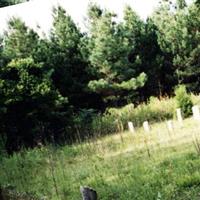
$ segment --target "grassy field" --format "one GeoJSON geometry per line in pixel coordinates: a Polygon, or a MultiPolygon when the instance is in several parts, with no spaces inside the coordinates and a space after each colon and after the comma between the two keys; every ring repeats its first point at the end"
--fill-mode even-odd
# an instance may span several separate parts
{"type": "Polygon", "coordinates": [[[25,192],[40,199],[57,200],[75,200],[82,199],[79,191],[80,185],[86,185],[94,188],[98,192],[99,199],[104,200],[167,200],[171,199],[178,200],[200,200],[200,145],[200,123],[191,119],[185,119],[182,127],[178,122],[174,121],[174,132],[167,131],[166,122],[151,125],[151,133],[145,133],[142,128],[137,128],[135,135],[129,132],[125,132],[91,140],[84,143],[71,146],[57,147],[43,147],[36,149],[23,151],[10,157],[2,156],[0,162],[0,184],[9,188],[13,187],[17,191],[21,193],[25,192]]]}

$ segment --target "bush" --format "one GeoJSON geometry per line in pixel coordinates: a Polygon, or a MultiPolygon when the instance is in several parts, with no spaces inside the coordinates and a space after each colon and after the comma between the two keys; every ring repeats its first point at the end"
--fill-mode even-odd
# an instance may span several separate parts
{"type": "Polygon", "coordinates": [[[191,96],[187,93],[186,88],[184,85],[179,85],[175,90],[175,95],[177,96],[175,96],[177,107],[177,108],[181,108],[181,109],[183,113],[184,117],[187,117],[191,115],[192,113],[192,108],[193,104],[192,101],[191,96]]]}
{"type": "Polygon", "coordinates": [[[127,105],[121,108],[108,108],[104,114],[93,118],[92,129],[95,134],[100,135],[104,135],[122,131],[128,128],[127,125],[128,121],[132,121],[135,127],[141,127],[144,121],[148,120],[151,123],[162,121],[173,118],[173,114],[175,110],[175,104],[174,99],[170,99],[166,98],[161,100],[157,99],[159,98],[151,97],[149,102],[147,103],[149,104],[140,104],[140,105],[136,107],[132,104],[127,105]]]}

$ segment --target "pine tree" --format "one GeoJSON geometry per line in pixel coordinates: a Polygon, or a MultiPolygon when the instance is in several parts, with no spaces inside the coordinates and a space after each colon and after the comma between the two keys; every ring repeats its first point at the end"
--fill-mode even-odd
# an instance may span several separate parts
{"type": "MultiPolygon", "coordinates": [[[[128,55],[130,51],[130,47],[128,47],[128,39],[124,36],[122,27],[121,25],[117,25],[114,19],[116,15],[105,10],[98,18],[90,19],[90,21],[94,21],[96,22],[91,24],[90,35],[91,33],[90,42],[90,55],[89,59],[91,63],[91,71],[96,75],[96,80],[90,81],[88,85],[90,89],[94,92],[101,94],[106,102],[117,103],[120,94],[122,98],[126,94],[127,96],[127,91],[134,91],[139,87],[143,86],[146,79],[146,75],[142,73],[138,76],[135,71],[134,66],[130,63],[128,59],[128,55]]],[[[90,16],[95,16],[94,14],[90,16]]]]}
{"type": "Polygon", "coordinates": [[[70,104],[78,107],[85,103],[79,99],[85,95],[84,91],[87,81],[88,81],[86,69],[87,65],[82,56],[81,51],[81,43],[83,36],[78,28],[69,15],[66,15],[65,9],[59,7],[54,10],[54,17],[53,28],[51,32],[50,51],[50,57],[49,64],[54,68],[53,79],[55,85],[63,96],[67,96],[70,104]]]}
{"type": "Polygon", "coordinates": [[[44,142],[44,140],[49,140],[52,136],[55,140],[60,138],[64,132],[58,134],[55,130],[59,124],[60,128],[65,126],[67,121],[66,117],[67,107],[66,105],[67,99],[61,96],[54,86],[52,78],[53,69],[48,68],[41,62],[38,61],[41,59],[34,59],[38,54],[38,50],[40,47],[40,40],[37,34],[32,30],[27,27],[19,19],[15,19],[9,22],[9,29],[4,39],[4,42],[2,48],[2,57],[3,61],[0,70],[0,91],[1,96],[0,103],[0,120],[1,118],[0,129],[6,134],[7,142],[6,146],[9,153],[22,147],[22,146],[33,147],[39,142],[44,142]],[[66,108],[64,112],[60,110],[64,104],[66,108]],[[64,124],[62,120],[66,120],[64,124]]]}
{"type": "Polygon", "coordinates": [[[39,37],[36,32],[35,32],[27,27],[24,22],[23,22],[18,18],[13,18],[9,21],[8,26],[8,30],[5,35],[4,38],[4,55],[8,60],[12,60],[14,58],[24,58],[32,56],[37,49],[38,44],[39,40],[39,37]]]}
{"type": "Polygon", "coordinates": [[[160,11],[160,15],[159,13],[156,17],[158,19],[154,21],[158,27],[159,31],[159,43],[161,47],[164,52],[169,53],[173,55],[173,64],[175,68],[176,72],[177,79],[179,83],[186,84],[191,90],[195,91],[199,91],[199,87],[200,65],[198,57],[199,53],[199,35],[200,25],[199,8],[195,3],[186,8],[188,11],[178,9],[175,13],[165,9],[160,11]]]}

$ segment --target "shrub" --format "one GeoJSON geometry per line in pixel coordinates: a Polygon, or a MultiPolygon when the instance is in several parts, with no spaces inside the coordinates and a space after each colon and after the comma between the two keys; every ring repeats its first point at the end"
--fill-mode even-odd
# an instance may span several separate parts
{"type": "Polygon", "coordinates": [[[191,115],[192,113],[192,108],[193,104],[192,101],[191,96],[187,93],[186,88],[184,85],[179,85],[175,90],[175,95],[177,96],[175,96],[177,107],[177,108],[181,108],[181,109],[183,113],[184,117],[187,117],[191,115]]]}
{"type": "Polygon", "coordinates": [[[148,103],[149,104],[140,104],[140,105],[136,107],[132,104],[129,104],[121,108],[108,108],[104,114],[93,118],[92,129],[96,134],[100,135],[104,135],[112,133],[117,132],[123,131],[123,129],[128,129],[127,125],[128,121],[132,121],[135,127],[139,127],[142,126],[143,122],[147,120],[152,123],[172,118],[175,110],[175,108],[174,103],[175,105],[174,99],[169,99],[167,98],[160,100],[158,98],[152,97],[148,103]]]}

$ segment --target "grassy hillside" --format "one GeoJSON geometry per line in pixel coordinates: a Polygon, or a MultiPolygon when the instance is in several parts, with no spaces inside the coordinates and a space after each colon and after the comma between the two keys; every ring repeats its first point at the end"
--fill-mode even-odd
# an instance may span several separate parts
{"type": "Polygon", "coordinates": [[[200,130],[200,124],[191,118],[184,121],[183,127],[174,120],[174,132],[170,133],[167,129],[165,122],[152,125],[151,129],[151,133],[144,133],[143,128],[138,128],[134,135],[128,132],[113,135],[94,139],[84,143],[71,146],[57,147],[42,147],[37,149],[24,151],[9,158],[5,156],[1,157],[0,180],[0,184],[5,186],[12,185],[17,192],[26,192],[35,196],[51,200],[55,200],[66,199],[73,200],[82,199],[79,191],[80,185],[87,185],[97,190],[100,199],[105,200],[114,200],[118,199],[123,200],[150,200],[154,199],[159,200],[163,199],[190,200],[188,199],[196,200],[200,198],[200,145],[200,138],[199,134],[200,130]]]}

